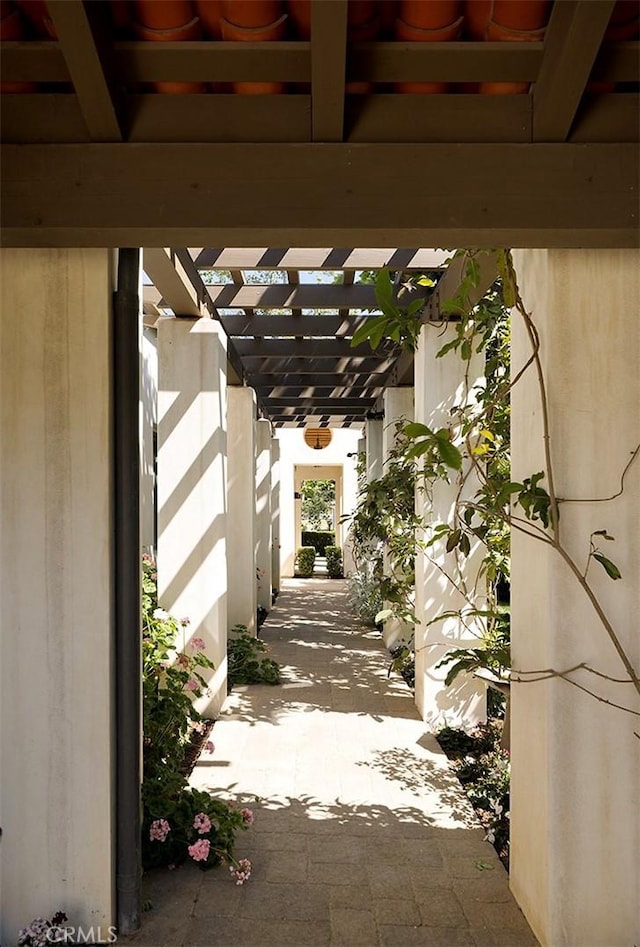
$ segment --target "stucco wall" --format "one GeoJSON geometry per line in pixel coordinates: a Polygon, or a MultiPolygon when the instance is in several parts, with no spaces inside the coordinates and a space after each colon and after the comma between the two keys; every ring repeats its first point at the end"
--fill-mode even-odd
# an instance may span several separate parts
{"type": "MultiPolygon", "coordinates": [[[[627,947],[640,942],[639,894],[640,888],[640,742],[637,738],[638,718],[596,700],[557,677],[543,682],[512,685],[511,885],[541,943],[553,947],[627,947]]],[[[619,491],[622,471],[640,441],[640,253],[630,250],[540,250],[515,252],[516,269],[526,305],[539,329],[548,394],[551,447],[558,496],[583,499],[611,496],[619,491]]],[[[583,662],[614,679],[625,677],[619,657],[579,585],[554,550],[515,531],[512,549],[512,658],[514,668],[527,671],[550,668],[562,671],[583,662]]],[[[637,618],[640,608],[640,461],[636,461],[626,476],[623,494],[610,502],[560,503],[560,539],[583,570],[588,556],[590,532],[606,528],[616,542],[599,541],[604,553],[619,566],[623,579],[613,582],[596,562],[589,566],[588,579],[637,671],[640,664],[640,641],[637,618]]],[[[517,481],[544,467],[540,400],[534,375],[530,373],[512,396],[512,475],[517,481]]],[[[611,682],[579,669],[569,677],[605,699],[640,711],[640,704],[632,685],[611,682]]],[[[520,319],[513,317],[513,372],[520,368],[530,352],[520,319]]]]}
{"type": "Polygon", "coordinates": [[[111,398],[111,298],[114,287],[114,260],[107,250],[30,250],[1,250],[2,318],[0,325],[0,457],[0,826],[0,943],[14,944],[18,928],[64,907],[73,924],[107,926],[114,922],[113,863],[112,543],[110,410],[111,398]]]}

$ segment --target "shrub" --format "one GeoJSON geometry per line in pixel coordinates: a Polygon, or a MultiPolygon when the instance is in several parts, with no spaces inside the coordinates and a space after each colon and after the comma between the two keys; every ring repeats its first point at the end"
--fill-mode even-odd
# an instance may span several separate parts
{"type": "Polygon", "coordinates": [[[376,616],[383,607],[383,602],[380,589],[380,580],[378,574],[378,560],[372,557],[368,560],[363,559],[359,562],[355,571],[349,574],[349,600],[351,605],[358,617],[371,626],[376,625],[376,616]]]}
{"type": "MultiPolygon", "coordinates": [[[[143,710],[142,861],[145,868],[164,865],[176,865],[190,857],[205,869],[226,860],[237,874],[239,867],[233,856],[235,835],[239,829],[248,827],[254,817],[249,810],[239,810],[205,792],[190,789],[185,774],[185,759],[190,737],[204,730],[204,724],[192,701],[206,692],[207,684],[199,671],[214,668],[205,653],[205,643],[195,636],[180,650],[177,639],[188,625],[188,618],[179,621],[158,607],[155,564],[150,556],[144,556],[142,584],[143,664],[143,710]]],[[[213,744],[206,744],[206,749],[213,752],[213,744]]]]}
{"type": "Polygon", "coordinates": [[[228,685],[229,689],[238,684],[256,684],[263,683],[275,685],[280,683],[280,668],[276,661],[262,655],[269,652],[269,648],[265,642],[249,634],[245,625],[239,624],[233,627],[229,633],[227,645],[228,665],[228,685]]]}
{"type": "Polygon", "coordinates": [[[343,565],[342,548],[331,545],[326,547],[325,553],[326,557],[327,571],[330,578],[343,578],[343,565]]]}
{"type": "Polygon", "coordinates": [[[324,556],[326,548],[335,544],[335,533],[332,531],[320,531],[304,530],[301,537],[303,547],[312,546],[315,550],[317,555],[324,556]]]}
{"type": "Polygon", "coordinates": [[[296,554],[294,568],[296,576],[305,577],[310,577],[313,575],[316,553],[314,546],[305,546],[299,548],[296,554]]]}

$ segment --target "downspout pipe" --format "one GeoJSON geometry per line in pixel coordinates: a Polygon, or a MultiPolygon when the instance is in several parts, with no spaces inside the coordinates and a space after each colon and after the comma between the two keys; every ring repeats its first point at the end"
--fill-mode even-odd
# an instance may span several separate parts
{"type": "Polygon", "coordinates": [[[117,922],[119,935],[127,935],[139,930],[141,909],[141,808],[140,797],[141,775],[141,594],[139,484],[139,376],[140,372],[139,335],[139,287],[140,249],[125,248],[118,251],[117,289],[114,295],[113,359],[114,517],[115,543],[114,584],[115,644],[116,762],[116,888],[117,922]]]}

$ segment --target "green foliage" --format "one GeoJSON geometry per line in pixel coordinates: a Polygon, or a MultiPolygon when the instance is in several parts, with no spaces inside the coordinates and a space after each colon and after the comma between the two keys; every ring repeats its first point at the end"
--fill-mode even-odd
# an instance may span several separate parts
{"type": "Polygon", "coordinates": [[[337,546],[327,546],[325,551],[326,555],[327,568],[327,572],[330,578],[343,578],[343,564],[342,549],[337,546]]]}
{"type": "MultiPolygon", "coordinates": [[[[399,304],[389,270],[382,269],[376,274],[375,285],[377,305],[383,314],[367,319],[354,333],[351,344],[355,347],[368,340],[372,349],[376,350],[384,338],[409,349],[415,350],[421,326],[420,314],[424,307],[424,297],[409,301],[406,307],[399,304]]],[[[434,285],[432,281],[425,277],[422,285],[434,285]]]]}
{"type": "MultiPolygon", "coordinates": [[[[470,673],[479,669],[490,670],[496,677],[506,680],[511,666],[510,647],[510,621],[509,608],[497,604],[495,608],[484,611],[473,609],[461,613],[465,620],[471,617],[480,617],[485,619],[487,623],[479,648],[461,648],[448,651],[445,656],[435,667],[439,668],[451,664],[444,682],[448,687],[462,671],[470,673]]],[[[460,614],[456,612],[442,614],[441,618],[460,614]]]]}
{"type": "Polygon", "coordinates": [[[301,538],[303,547],[307,547],[312,546],[315,550],[317,555],[324,556],[327,546],[332,546],[335,542],[335,532],[327,530],[303,530],[301,538]]]}
{"type": "Polygon", "coordinates": [[[457,729],[446,727],[436,734],[438,741],[449,758],[454,760],[455,771],[484,827],[487,840],[491,842],[507,867],[509,856],[509,813],[510,761],[509,752],[500,748],[500,726],[495,724],[481,725],[470,733],[457,729]]]}
{"type": "Polygon", "coordinates": [[[383,603],[380,591],[380,584],[381,580],[378,571],[381,567],[381,561],[373,558],[369,559],[361,558],[357,563],[355,570],[349,574],[349,602],[355,613],[367,624],[372,626],[376,624],[376,617],[383,607],[383,603]]]}
{"type": "Polygon", "coordinates": [[[263,656],[269,653],[269,647],[265,642],[258,638],[249,634],[245,625],[237,624],[230,630],[227,643],[228,669],[228,682],[229,690],[236,685],[266,683],[264,684],[276,685],[280,683],[280,667],[273,659],[263,656]]]}
{"type": "Polygon", "coordinates": [[[233,863],[233,847],[236,831],[246,825],[242,814],[226,803],[206,793],[189,789],[185,772],[185,752],[191,737],[202,728],[202,718],[191,701],[207,692],[207,685],[201,671],[215,667],[204,652],[204,642],[195,637],[181,649],[178,645],[179,636],[187,634],[188,618],[179,622],[158,606],[156,566],[152,559],[145,555],[142,566],[143,686],[143,711],[142,858],[144,867],[177,864],[189,857],[188,846],[204,837],[192,825],[197,814],[204,813],[213,824],[206,836],[209,846],[207,857],[198,861],[202,868],[209,868],[223,860],[233,863]],[[165,838],[151,837],[154,825],[166,825],[165,838]]]}
{"type": "Polygon", "coordinates": [[[406,454],[408,440],[402,421],[396,425],[396,442],[386,462],[384,476],[363,485],[351,524],[354,558],[358,570],[364,566],[379,585],[380,596],[389,613],[409,621],[415,620],[413,613],[414,569],[416,549],[416,528],[420,525],[415,513],[415,464],[406,454]]]}
{"type": "Polygon", "coordinates": [[[312,546],[304,546],[299,548],[295,556],[294,569],[295,575],[299,577],[311,577],[313,574],[316,555],[316,549],[312,546]]]}
{"type": "MultiPolygon", "coordinates": [[[[304,480],[301,489],[302,498],[301,515],[303,526],[307,531],[328,531],[334,521],[335,501],[335,480],[304,480]]],[[[303,545],[312,544],[306,543],[303,538],[303,545]]]]}

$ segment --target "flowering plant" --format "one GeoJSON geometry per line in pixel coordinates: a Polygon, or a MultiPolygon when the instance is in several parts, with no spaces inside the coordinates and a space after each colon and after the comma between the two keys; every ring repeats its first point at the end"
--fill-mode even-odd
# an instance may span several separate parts
{"type": "Polygon", "coordinates": [[[46,947],[54,943],[67,943],[66,930],[65,926],[68,920],[67,915],[61,911],[57,911],[49,921],[42,918],[36,918],[25,928],[19,931],[18,942],[19,947],[46,947]]]}
{"type": "MultiPolygon", "coordinates": [[[[188,619],[178,620],[158,606],[156,566],[152,558],[146,554],[142,564],[143,686],[143,724],[144,732],[142,857],[144,867],[165,865],[174,866],[190,857],[205,869],[225,861],[234,867],[233,848],[237,831],[248,827],[252,820],[235,807],[204,792],[189,788],[187,779],[186,751],[191,740],[206,732],[206,725],[192,701],[207,692],[207,684],[201,672],[215,667],[206,655],[204,639],[196,637],[187,638],[188,619]],[[183,647],[177,646],[181,636],[183,647]]],[[[203,749],[210,753],[214,751],[213,743],[208,740],[203,749]]]]}

